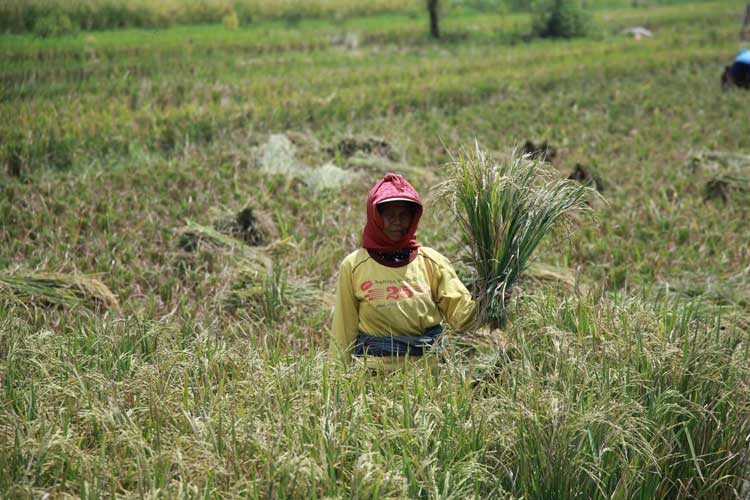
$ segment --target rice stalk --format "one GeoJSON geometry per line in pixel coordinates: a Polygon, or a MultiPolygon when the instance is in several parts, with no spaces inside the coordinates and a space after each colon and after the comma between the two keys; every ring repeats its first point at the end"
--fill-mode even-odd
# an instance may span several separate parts
{"type": "Polygon", "coordinates": [[[115,295],[102,282],[95,278],[87,276],[42,272],[22,273],[0,273],[0,298],[11,298],[21,302],[43,305],[54,305],[69,308],[81,306],[93,309],[119,309],[119,303],[115,295]]]}
{"type": "Polygon", "coordinates": [[[587,210],[586,199],[589,194],[596,194],[592,189],[566,179],[557,179],[552,176],[552,169],[542,162],[514,150],[509,159],[496,163],[475,143],[474,150],[463,150],[448,164],[445,175],[446,180],[435,188],[436,197],[447,201],[458,222],[463,237],[471,251],[470,264],[476,274],[472,286],[478,305],[477,322],[495,327],[501,327],[507,320],[507,293],[530,264],[531,256],[541,241],[567,213],[587,210]]]}
{"type": "Polygon", "coordinates": [[[251,267],[240,267],[237,276],[224,300],[224,305],[229,311],[236,312],[240,310],[245,310],[253,317],[270,323],[274,323],[293,313],[297,309],[307,309],[321,302],[321,292],[302,281],[290,280],[288,274],[283,268],[278,260],[276,261],[271,272],[259,272],[251,267]]]}

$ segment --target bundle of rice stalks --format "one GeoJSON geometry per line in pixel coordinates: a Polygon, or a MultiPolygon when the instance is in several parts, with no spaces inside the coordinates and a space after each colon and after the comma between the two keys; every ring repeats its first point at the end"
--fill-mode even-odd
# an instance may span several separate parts
{"type": "Polygon", "coordinates": [[[705,170],[712,173],[734,173],[736,174],[750,171],[750,155],[737,153],[714,151],[704,151],[692,154],[688,162],[689,168],[694,172],[701,170],[705,170]]]}
{"type": "Polygon", "coordinates": [[[45,306],[51,305],[69,308],[78,307],[84,307],[95,310],[108,309],[119,309],[119,304],[117,298],[103,283],[92,277],[54,273],[34,272],[36,273],[0,273],[0,299],[15,300],[23,304],[31,304],[45,306]]]}
{"type": "Polygon", "coordinates": [[[696,174],[701,173],[710,175],[705,182],[703,194],[704,201],[719,199],[725,202],[733,194],[747,195],[750,191],[750,156],[738,153],[708,151],[692,155],[688,163],[689,168],[696,174]]]}
{"type": "Polygon", "coordinates": [[[462,151],[448,166],[445,181],[436,187],[437,197],[448,201],[459,223],[463,237],[471,251],[470,264],[475,274],[472,286],[478,305],[477,321],[495,327],[503,326],[507,318],[506,292],[515,284],[521,273],[529,267],[531,256],[544,236],[569,212],[587,210],[586,197],[597,192],[570,180],[553,178],[554,170],[544,163],[514,151],[508,160],[498,163],[492,160],[475,144],[474,150],[462,151]]]}
{"type": "Polygon", "coordinates": [[[704,186],[704,201],[719,199],[726,203],[731,195],[735,193],[745,195],[750,194],[750,176],[744,177],[729,175],[719,175],[711,178],[704,186]]]}
{"type": "Polygon", "coordinates": [[[185,226],[178,230],[179,239],[178,243],[181,248],[187,251],[195,251],[201,247],[206,247],[210,250],[228,252],[244,260],[247,265],[257,270],[270,269],[270,261],[261,248],[249,246],[244,242],[225,234],[211,227],[201,225],[189,220],[185,226]]]}
{"type": "Polygon", "coordinates": [[[212,210],[213,228],[222,233],[242,241],[251,246],[257,246],[266,244],[278,238],[278,231],[271,215],[266,212],[257,209],[251,206],[247,206],[236,213],[229,213],[214,209],[212,210]]]}

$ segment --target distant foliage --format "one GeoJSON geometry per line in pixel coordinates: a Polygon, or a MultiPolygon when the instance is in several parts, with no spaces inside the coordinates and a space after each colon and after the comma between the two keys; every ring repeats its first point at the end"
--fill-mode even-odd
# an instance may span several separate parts
{"type": "Polygon", "coordinates": [[[590,33],[592,25],[591,14],[582,6],[578,0],[541,0],[534,8],[534,14],[532,30],[535,35],[547,38],[568,38],[583,37],[590,33]]]}
{"type": "Polygon", "coordinates": [[[238,15],[234,10],[225,15],[222,21],[224,25],[227,29],[234,30],[238,29],[240,25],[240,21],[238,15]]]}
{"type": "Polygon", "coordinates": [[[507,10],[507,0],[453,0],[450,4],[451,7],[465,8],[481,12],[503,12],[507,10]]]}
{"type": "Polygon", "coordinates": [[[150,0],[15,0],[0,2],[0,32],[36,32],[38,23],[40,30],[53,31],[54,22],[63,23],[66,15],[72,26],[85,30],[100,30],[126,28],[155,28],[187,24],[212,24],[225,23],[234,14],[239,24],[246,24],[251,20],[273,19],[295,22],[305,19],[330,17],[343,18],[381,13],[406,13],[423,12],[423,0],[372,0],[364,3],[351,0],[161,0],[157,2],[150,0]]]}
{"type": "Polygon", "coordinates": [[[68,15],[58,11],[54,11],[42,17],[39,17],[34,24],[33,32],[37,37],[42,38],[55,37],[77,33],[79,29],[73,22],[68,15]]]}

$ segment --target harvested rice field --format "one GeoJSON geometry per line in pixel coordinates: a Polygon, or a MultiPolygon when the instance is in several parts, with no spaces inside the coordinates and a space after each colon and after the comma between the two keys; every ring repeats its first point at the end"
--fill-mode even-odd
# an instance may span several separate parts
{"type": "Polygon", "coordinates": [[[749,42],[739,41],[744,3],[734,0],[703,2],[591,2],[586,35],[565,39],[536,37],[526,1],[441,1],[440,40],[430,37],[427,9],[419,2],[329,0],[283,1],[130,2],[23,0],[0,7],[0,424],[0,498],[449,498],[556,499],[750,499],[750,90],[721,90],[720,73],[749,42]],[[420,242],[449,257],[467,286],[476,280],[473,252],[443,191],[456,158],[476,148],[501,164],[522,155],[547,162],[548,181],[588,186],[585,205],[539,241],[493,329],[447,330],[440,363],[416,362],[388,376],[332,361],[327,351],[340,262],[361,244],[368,190],[389,171],[406,176],[426,202],[418,233],[420,242]],[[645,26],[653,36],[627,36],[624,29],[645,26]]]}

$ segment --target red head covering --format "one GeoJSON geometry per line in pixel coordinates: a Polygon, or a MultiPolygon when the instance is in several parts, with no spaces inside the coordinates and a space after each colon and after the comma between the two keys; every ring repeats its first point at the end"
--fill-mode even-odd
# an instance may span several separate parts
{"type": "Polygon", "coordinates": [[[415,189],[399,174],[389,173],[370,190],[367,201],[367,220],[363,234],[363,248],[383,252],[394,252],[406,249],[415,249],[420,246],[416,239],[416,233],[419,221],[423,211],[421,200],[415,189]],[[407,233],[401,241],[393,242],[383,232],[384,225],[383,220],[377,208],[377,204],[390,200],[394,201],[399,200],[409,201],[415,203],[417,208],[407,233]]]}

